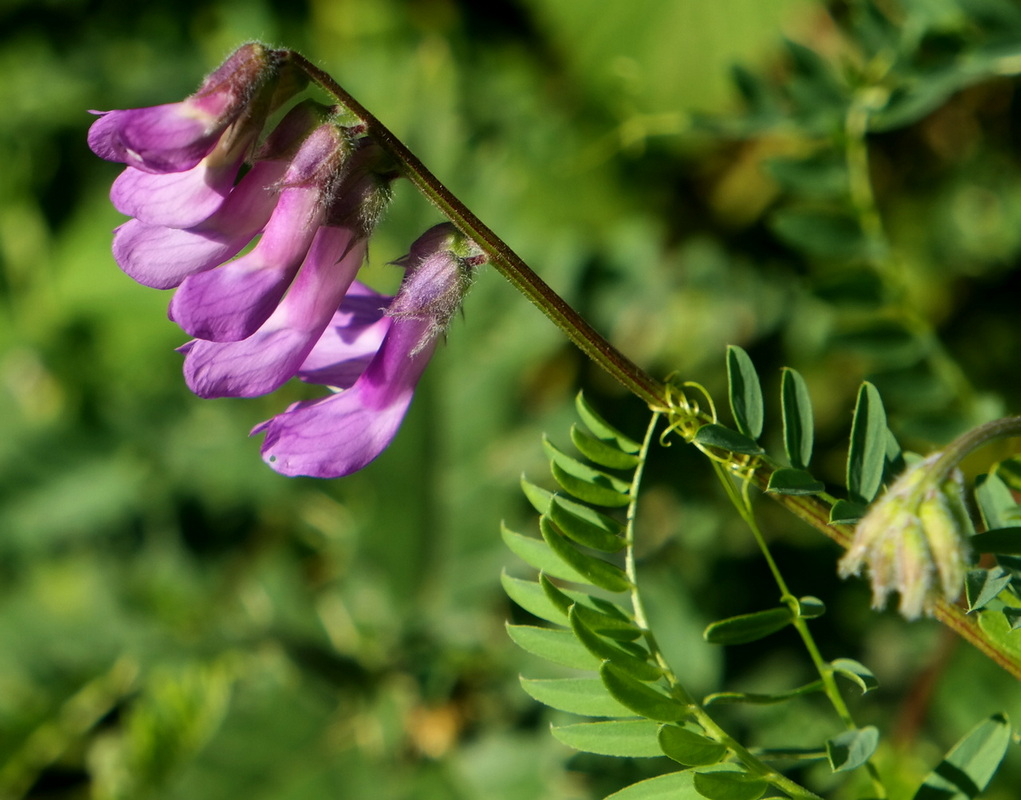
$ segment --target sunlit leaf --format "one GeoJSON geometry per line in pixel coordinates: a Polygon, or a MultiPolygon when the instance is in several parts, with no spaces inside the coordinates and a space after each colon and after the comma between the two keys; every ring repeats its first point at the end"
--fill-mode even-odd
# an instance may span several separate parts
{"type": "Polygon", "coordinates": [[[662,677],[662,670],[639,655],[626,651],[615,643],[604,638],[590,629],[582,620],[577,606],[573,606],[569,614],[569,621],[573,632],[581,644],[600,660],[608,661],[629,675],[642,681],[655,681],[662,677]]]}
{"type": "Polygon", "coordinates": [[[617,479],[612,479],[604,473],[585,467],[590,474],[590,479],[565,470],[561,464],[555,461],[551,465],[551,473],[555,479],[566,492],[582,501],[599,506],[614,508],[627,506],[631,499],[626,492],[626,485],[623,492],[619,489],[623,484],[617,479]]]}
{"type": "Polygon", "coordinates": [[[989,602],[997,597],[1011,582],[1011,574],[998,565],[990,569],[979,569],[969,570],[965,582],[965,590],[969,613],[976,611],[986,606],[989,602]]]}
{"type": "Polygon", "coordinates": [[[846,658],[840,658],[832,661],[830,665],[834,672],[859,686],[863,694],[878,687],[878,682],[873,673],[864,665],[854,659],[846,658]]]}
{"type": "Polygon", "coordinates": [[[580,751],[619,757],[659,757],[663,755],[658,742],[658,725],[648,720],[614,720],[608,721],[579,723],[561,726],[553,726],[551,730],[554,737],[564,744],[580,751]]]}
{"type": "Polygon", "coordinates": [[[572,442],[581,454],[593,462],[603,467],[618,470],[632,469],[638,465],[640,461],[639,457],[635,454],[623,452],[613,444],[609,444],[591,435],[576,425],[572,425],[570,435],[572,442]]]}
{"type": "Polygon", "coordinates": [[[753,440],[757,440],[762,432],[764,417],[764,406],[760,380],[753,364],[746,351],[736,345],[729,345],[727,349],[727,369],[730,405],[740,433],[753,440]]]}
{"type": "Polygon", "coordinates": [[[668,757],[686,766],[703,766],[717,763],[727,753],[727,747],[722,744],[693,731],[671,724],[661,726],[658,735],[660,748],[668,757]]]}
{"type": "Polygon", "coordinates": [[[713,770],[704,772],[696,772],[693,781],[694,786],[701,796],[710,800],[758,800],[765,792],[768,787],[767,782],[759,778],[738,772],[713,770]]]}
{"type": "Polygon", "coordinates": [[[582,577],[582,582],[589,583],[612,592],[623,592],[628,590],[631,584],[624,570],[599,558],[583,553],[557,530],[545,515],[540,520],[540,529],[544,540],[552,552],[564,562],[569,568],[582,577]]]}
{"type": "Polygon", "coordinates": [[[814,619],[822,616],[826,611],[826,607],[822,600],[813,596],[804,596],[798,599],[799,615],[805,619],[814,619]]]}
{"type": "Polygon", "coordinates": [[[887,440],[887,425],[885,411],[879,393],[871,383],[864,382],[859,391],[852,424],[851,437],[847,463],[847,486],[853,502],[866,505],[874,499],[882,483],[886,460],[887,440]]]}
{"type": "Polygon", "coordinates": [[[538,586],[560,617],[551,621],[564,625],[572,607],[588,628],[602,635],[616,640],[629,641],[636,639],[641,635],[632,618],[617,604],[576,591],[565,591],[558,587],[546,575],[540,575],[538,586]]]}
{"type": "Polygon", "coordinates": [[[543,628],[532,626],[507,624],[507,631],[513,641],[524,650],[548,661],[575,669],[594,670],[599,667],[599,660],[595,657],[579,642],[571,631],[563,629],[543,628]]]}
{"type": "Polygon", "coordinates": [[[867,726],[859,729],[848,730],[826,741],[826,750],[831,769],[835,772],[849,771],[858,768],[867,762],[874,752],[879,742],[879,730],[873,726],[867,726]]]}
{"type": "Polygon", "coordinates": [[[599,717],[630,717],[633,713],[622,705],[609,694],[601,679],[593,678],[529,679],[522,677],[520,681],[523,688],[533,699],[555,709],[584,716],[599,717]]]}
{"type": "Polygon", "coordinates": [[[536,617],[551,622],[562,625],[566,623],[566,615],[551,602],[538,582],[515,578],[509,575],[504,571],[501,575],[501,584],[508,597],[519,606],[536,617]]]}
{"type": "Polygon", "coordinates": [[[1013,735],[1005,714],[996,714],[976,726],[949,751],[944,759],[927,777],[914,796],[912,800],[975,800],[988,785],[997,771],[1013,735]]]}
{"type": "Polygon", "coordinates": [[[528,481],[523,476],[520,480],[520,485],[523,493],[533,507],[538,513],[543,514],[548,513],[550,501],[553,497],[553,493],[534,484],[528,481]]]}
{"type": "Polygon", "coordinates": [[[707,626],[703,634],[705,641],[714,644],[729,645],[742,644],[758,640],[778,631],[790,624],[793,618],[791,611],[787,606],[774,608],[728,618],[714,622],[707,626]]]}
{"type": "Polygon", "coordinates": [[[587,582],[586,578],[576,570],[566,564],[549,546],[545,541],[537,538],[523,535],[510,530],[505,526],[501,524],[501,535],[505,544],[511,552],[533,567],[551,576],[564,580],[581,583],[587,582]]]}
{"type": "Polygon", "coordinates": [[[623,529],[622,525],[611,518],[595,510],[580,505],[558,496],[554,496],[549,503],[548,517],[561,532],[576,542],[590,548],[606,552],[617,552],[627,544],[620,534],[623,529]]]}
{"type": "Polygon", "coordinates": [[[666,722],[674,722],[682,720],[689,715],[686,705],[649,684],[637,679],[610,663],[604,663],[600,668],[600,676],[611,695],[622,704],[640,716],[650,719],[666,722]]]}

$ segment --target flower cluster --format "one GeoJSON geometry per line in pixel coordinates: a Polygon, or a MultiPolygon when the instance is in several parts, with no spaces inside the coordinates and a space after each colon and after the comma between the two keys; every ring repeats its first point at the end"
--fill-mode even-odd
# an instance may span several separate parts
{"type": "Polygon", "coordinates": [[[931,614],[937,599],[955,600],[961,593],[967,568],[967,539],[974,531],[964,500],[964,485],[959,472],[955,471],[947,479],[937,465],[944,453],[937,452],[909,468],[876,502],[857,526],[852,544],[839,563],[840,576],[857,575],[864,565],[868,565],[873,593],[873,605],[877,608],[884,606],[889,594],[895,590],[900,594],[900,613],[908,619],[917,619],[923,612],[931,614]]]}
{"type": "Polygon", "coordinates": [[[423,235],[399,263],[407,271],[396,298],[384,297],[356,281],[375,224],[388,202],[395,173],[381,147],[342,109],[296,98],[309,80],[285,52],[254,43],[241,46],[184,101],[155,107],[102,113],[89,132],[89,145],[98,156],[127,165],[110,192],[115,208],[133,218],[115,230],[113,252],[118,265],[137,282],[159,289],[176,289],[168,314],[193,339],[181,348],[188,387],[202,397],[252,397],[273,391],[294,377],[336,388],[336,395],[298,404],[253,430],[264,433],[263,458],[282,474],[328,477],[347,475],[372,461],[393,439],[440,334],[465,293],[472,268],[485,261],[476,248],[445,223],[423,235]],[[267,135],[263,129],[274,114],[282,118],[267,135]]]}

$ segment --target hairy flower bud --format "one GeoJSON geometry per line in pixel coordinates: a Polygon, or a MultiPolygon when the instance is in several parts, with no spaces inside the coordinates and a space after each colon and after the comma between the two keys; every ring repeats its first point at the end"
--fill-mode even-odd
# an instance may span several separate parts
{"type": "Polygon", "coordinates": [[[909,468],[873,506],[858,524],[852,544],[838,565],[841,577],[859,574],[863,565],[868,567],[872,586],[874,607],[881,608],[892,591],[900,593],[900,611],[907,619],[917,619],[922,613],[931,614],[937,599],[955,600],[961,592],[967,565],[967,537],[974,533],[963,499],[964,486],[960,473],[955,470],[947,480],[942,470],[934,469],[943,453],[935,453],[909,468]]]}

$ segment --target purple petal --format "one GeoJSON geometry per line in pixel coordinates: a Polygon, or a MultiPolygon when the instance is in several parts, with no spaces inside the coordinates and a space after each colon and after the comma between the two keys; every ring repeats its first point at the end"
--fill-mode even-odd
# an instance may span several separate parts
{"type": "Polygon", "coordinates": [[[363,240],[352,241],[353,233],[347,229],[324,227],[317,233],[303,265],[288,294],[257,332],[242,341],[222,342],[196,340],[181,348],[187,353],[184,369],[185,378],[191,390],[202,397],[257,396],[274,390],[294,376],[323,332],[362,263],[366,245],[363,240]]]}
{"type": "Polygon", "coordinates": [[[279,196],[272,187],[287,167],[279,161],[258,162],[231,193],[218,212],[200,225],[184,230],[148,225],[132,220],[119,227],[115,233],[113,248],[115,259],[125,272],[143,285],[164,289],[177,287],[187,276],[214,268],[236,256],[267,223],[279,196]]]}
{"type": "Polygon", "coordinates": [[[432,320],[417,318],[395,318],[382,346],[366,370],[350,389],[321,400],[297,403],[281,414],[257,426],[252,432],[267,434],[262,449],[263,459],[276,471],[290,476],[339,477],[350,474],[364,467],[378,456],[391,443],[405,415],[417,384],[436,345],[435,338],[420,346],[432,325],[432,320]]]}
{"type": "Polygon", "coordinates": [[[249,337],[267,320],[282,298],[306,255],[322,220],[324,211],[318,187],[285,188],[258,243],[250,253],[216,270],[194,274],[182,282],[170,305],[170,317],[192,336],[201,339],[220,342],[238,341],[249,337]]]}

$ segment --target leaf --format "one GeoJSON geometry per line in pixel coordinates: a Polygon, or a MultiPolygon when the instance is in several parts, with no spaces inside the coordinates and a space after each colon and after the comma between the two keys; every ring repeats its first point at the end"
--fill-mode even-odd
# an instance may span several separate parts
{"type": "Polygon", "coordinates": [[[572,632],[567,630],[507,624],[507,631],[512,640],[525,651],[544,659],[573,669],[594,670],[599,667],[599,660],[595,657],[577,640],[572,632]]]}
{"type": "Polygon", "coordinates": [[[659,745],[657,736],[658,728],[657,724],[648,720],[615,720],[611,721],[589,722],[560,726],[552,726],[551,731],[554,737],[562,743],[580,751],[619,757],[658,757],[663,755],[659,745]]]}
{"type": "Polygon", "coordinates": [[[570,610],[574,608],[584,623],[595,632],[613,639],[628,641],[636,639],[641,635],[632,618],[617,604],[579,592],[561,590],[545,574],[540,574],[538,585],[554,608],[560,615],[558,619],[549,620],[558,624],[565,624],[570,610]]]}
{"type": "Polygon", "coordinates": [[[1009,555],[1021,555],[1021,527],[1012,526],[994,529],[972,536],[968,540],[976,551],[982,553],[993,553],[1009,555]]]}
{"type": "Polygon", "coordinates": [[[1013,735],[1005,714],[996,714],[976,726],[949,751],[944,759],[927,777],[914,796],[912,800],[974,800],[986,788],[998,769],[1013,735]]]}
{"type": "Polygon", "coordinates": [[[580,500],[594,505],[613,508],[627,506],[630,502],[630,496],[613,486],[620,486],[622,482],[596,470],[582,466],[591,474],[592,480],[586,479],[564,469],[560,463],[553,461],[551,465],[551,473],[555,479],[566,492],[580,500]]]}
{"type": "Polygon", "coordinates": [[[1001,567],[997,566],[990,569],[979,569],[969,570],[965,582],[965,590],[968,603],[968,614],[983,608],[1011,583],[1011,574],[1001,567]]]}
{"type": "Polygon", "coordinates": [[[878,745],[879,737],[878,729],[873,726],[867,726],[863,728],[846,731],[826,741],[827,757],[834,772],[850,771],[859,767],[866,763],[872,755],[878,745]]]}
{"type": "Polygon", "coordinates": [[[605,421],[588,402],[583,393],[579,392],[576,397],[575,404],[577,413],[592,434],[598,439],[608,443],[612,443],[617,449],[626,453],[637,454],[641,451],[641,445],[637,442],[622,433],[605,421]]]}
{"type": "Polygon", "coordinates": [[[732,617],[714,622],[707,626],[703,634],[704,639],[709,643],[725,645],[742,644],[756,641],[780,630],[788,625],[793,619],[791,611],[788,607],[782,606],[770,609],[732,617]]]}
{"type": "Polygon", "coordinates": [[[709,694],[703,701],[704,706],[727,704],[739,704],[768,705],[783,702],[796,697],[819,692],[825,690],[822,680],[818,680],[789,691],[766,694],[753,693],[725,692],[709,694]]]}
{"type": "Polygon", "coordinates": [[[805,619],[815,619],[825,614],[826,608],[822,600],[813,596],[804,596],[798,599],[799,615],[805,619]]]}
{"type": "MultiPolygon", "coordinates": [[[[781,387],[782,413],[785,449],[790,465],[797,470],[806,471],[810,462],[814,445],[814,422],[812,406],[806,383],[800,373],[790,368],[784,368],[781,387]]],[[[772,480],[769,488],[772,490],[772,480]]]]}
{"type": "Polygon", "coordinates": [[[583,582],[589,583],[612,592],[625,592],[631,587],[631,583],[621,568],[595,557],[584,553],[579,550],[557,531],[546,515],[540,517],[540,529],[544,540],[552,552],[567,564],[569,568],[583,577],[583,582]]]}
{"type": "Polygon", "coordinates": [[[682,720],[689,715],[687,706],[674,698],[646,683],[639,681],[612,664],[604,662],[600,668],[600,676],[609,693],[623,705],[638,715],[650,719],[665,722],[676,722],[682,720]]]}
{"type": "Polygon", "coordinates": [[[566,623],[566,614],[554,605],[543,590],[541,585],[534,581],[525,580],[512,577],[504,571],[501,575],[501,584],[507,596],[519,606],[534,616],[549,622],[562,625],[566,623]]]}
{"type": "Polygon", "coordinates": [[[829,524],[856,524],[865,514],[867,510],[866,506],[844,500],[837,500],[831,509],[829,524]]]}
{"type": "Polygon", "coordinates": [[[614,519],[595,510],[570,501],[555,495],[550,501],[547,514],[549,518],[563,534],[582,545],[605,552],[617,552],[625,546],[626,542],[620,534],[624,527],[614,519]]]}
{"type": "Polygon", "coordinates": [[[1013,607],[1008,606],[1002,609],[1002,613],[1008,624],[1011,631],[1015,631],[1021,628],[1021,608],[1013,607]]]}
{"type": "Polygon", "coordinates": [[[874,499],[882,483],[887,451],[887,427],[885,410],[878,391],[870,382],[864,382],[859,391],[853,419],[847,465],[847,486],[853,502],[866,505],[874,499]]]}
{"type": "Polygon", "coordinates": [[[978,622],[987,640],[997,648],[1015,660],[1021,660],[1021,636],[1011,629],[1010,625],[1002,613],[998,613],[990,610],[978,611],[978,622]]]}
{"type": "Polygon", "coordinates": [[[505,544],[511,552],[533,567],[553,577],[577,583],[587,583],[586,578],[559,558],[545,541],[532,537],[519,534],[501,524],[501,535],[505,544]]]}
{"type": "Polygon", "coordinates": [[[624,651],[617,645],[601,637],[590,629],[582,620],[577,606],[573,606],[569,614],[571,628],[577,638],[585,648],[600,660],[611,662],[625,672],[641,681],[655,681],[662,677],[662,670],[639,655],[624,651]]]}
{"type": "Polygon", "coordinates": [[[664,725],[659,728],[658,738],[660,747],[665,754],[673,760],[683,765],[690,766],[704,766],[717,763],[726,753],[728,748],[724,745],[695,732],[675,725],[664,725]]]}
{"type": "Polygon", "coordinates": [[[615,444],[609,444],[591,435],[576,425],[572,425],[570,435],[572,442],[581,454],[593,462],[603,467],[618,470],[634,469],[640,462],[638,455],[621,451],[615,444]]]}
{"type": "Polygon", "coordinates": [[[764,418],[764,406],[760,380],[753,364],[746,351],[736,345],[729,345],[727,349],[727,368],[730,404],[739,432],[752,440],[757,440],[762,433],[764,418]]]}
{"type": "MultiPolygon", "coordinates": [[[[1010,488],[998,474],[985,475],[977,484],[975,494],[986,530],[1010,527],[1021,520],[1021,509],[1018,505],[1010,488]]],[[[998,472],[1003,464],[997,467],[998,472]]]]}
{"type": "Polygon", "coordinates": [[[701,796],[710,800],[756,800],[763,795],[768,787],[768,783],[762,779],[738,772],[713,770],[715,771],[696,772],[693,779],[693,783],[695,788],[701,796]]]}
{"type": "Polygon", "coordinates": [[[778,468],[770,476],[767,491],[784,495],[811,495],[820,493],[825,490],[825,485],[806,470],[790,468],[778,468]]]}
{"type": "Polygon", "coordinates": [[[528,481],[522,476],[520,483],[521,488],[526,498],[539,514],[543,514],[548,513],[549,506],[553,493],[534,484],[528,481]]]}
{"type": "Polygon", "coordinates": [[[617,701],[609,694],[600,678],[529,679],[522,677],[520,682],[525,692],[538,702],[555,709],[584,716],[603,717],[622,717],[631,716],[632,712],[617,701]]]}
{"type": "MultiPolygon", "coordinates": [[[[623,789],[609,796],[604,800],[702,800],[703,796],[694,787],[695,770],[683,770],[644,780],[623,789]]],[[[739,769],[736,765],[722,764],[714,768],[714,774],[727,770],[735,771],[739,769]]]]}
{"type": "Polygon", "coordinates": [[[743,434],[718,424],[710,423],[699,428],[694,438],[694,442],[701,445],[712,447],[731,452],[752,455],[758,455],[764,452],[758,444],[743,434]]]}
{"type": "Polygon", "coordinates": [[[848,658],[841,658],[833,661],[829,664],[835,673],[851,681],[859,686],[863,694],[878,687],[878,681],[870,670],[858,661],[848,658]]]}

